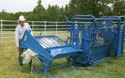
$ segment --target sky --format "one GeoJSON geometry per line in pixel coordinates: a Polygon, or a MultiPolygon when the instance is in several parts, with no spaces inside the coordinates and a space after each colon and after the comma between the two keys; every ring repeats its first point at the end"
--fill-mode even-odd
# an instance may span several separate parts
{"type": "MultiPolygon", "coordinates": [[[[35,7],[37,4],[38,0],[0,0],[0,13],[3,9],[7,12],[12,13],[20,12],[18,11],[23,12],[32,11],[35,7]]],[[[47,8],[48,6],[48,4],[53,5],[58,5],[60,7],[64,6],[64,8],[67,3],[68,5],[70,0],[42,0],[42,4],[44,8],[47,8]]]]}

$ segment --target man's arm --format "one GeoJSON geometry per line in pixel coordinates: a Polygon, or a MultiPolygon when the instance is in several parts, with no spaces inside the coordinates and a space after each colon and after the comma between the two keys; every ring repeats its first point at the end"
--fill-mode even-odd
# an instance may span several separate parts
{"type": "Polygon", "coordinates": [[[15,33],[15,37],[17,49],[19,52],[19,32],[17,27],[16,26],[15,33]]]}

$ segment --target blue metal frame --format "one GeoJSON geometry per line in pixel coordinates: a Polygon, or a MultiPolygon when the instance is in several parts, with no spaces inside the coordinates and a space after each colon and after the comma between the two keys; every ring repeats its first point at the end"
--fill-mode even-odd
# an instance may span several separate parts
{"type": "Polygon", "coordinates": [[[121,56],[123,53],[124,38],[125,22],[125,18],[124,21],[123,32],[121,29],[121,18],[124,18],[124,16],[119,16],[121,17],[115,16],[104,16],[98,19],[96,23],[96,19],[93,16],[89,15],[76,15],[70,20],[72,21],[68,21],[68,20],[66,17],[67,23],[66,25],[70,24],[71,26],[70,31],[69,29],[70,35],[70,45],[75,45],[74,42],[78,43],[80,44],[75,44],[81,47],[80,48],[85,51],[84,52],[83,54],[76,57],[71,57],[70,60],[72,60],[75,64],[77,63],[75,62],[84,64],[89,63],[87,64],[91,63],[91,66],[98,64],[106,60],[111,57],[109,56],[113,53],[115,53],[116,57],[121,56]],[[80,39],[78,34],[78,36],[73,33],[80,33],[81,30],[81,37],[80,39]],[[80,29],[75,29],[75,24],[79,24],[77,25],[81,27],[77,27],[80,29]],[[114,20],[116,23],[116,25],[113,24],[114,20]],[[78,41],[82,40],[81,41],[81,42],[78,41]],[[100,41],[99,39],[100,37],[100,41]],[[74,39],[76,40],[73,40],[74,39]]]}
{"type": "MultiPolygon", "coordinates": [[[[44,76],[45,75],[49,75],[50,74],[46,71],[48,70],[47,67],[51,67],[53,60],[56,59],[65,57],[76,56],[80,54],[81,53],[83,53],[83,50],[74,48],[74,46],[67,45],[63,40],[56,36],[35,36],[35,37],[33,36],[26,30],[24,35],[21,41],[20,47],[23,48],[29,48],[34,51],[38,53],[39,54],[35,56],[38,57],[39,61],[42,65],[41,71],[44,71],[42,72],[44,76]],[[43,45],[42,45],[41,46],[40,39],[42,42],[43,43],[41,44],[46,43],[46,47],[47,46],[49,47],[45,48],[44,49],[43,45]],[[53,45],[57,45],[57,44],[61,44],[59,46],[55,46],[53,45]],[[51,42],[54,42],[54,39],[56,44],[54,44],[51,42]]],[[[68,61],[70,60],[66,60],[68,61]]],[[[66,62],[68,63],[70,62],[66,62]]],[[[32,70],[34,70],[33,68],[32,70]]]]}
{"type": "MultiPolygon", "coordinates": [[[[67,21],[66,28],[67,32],[71,32],[70,33],[70,37],[68,37],[70,41],[69,43],[54,35],[50,36],[32,36],[27,30],[25,33],[21,41],[20,47],[25,49],[29,48],[39,54],[35,56],[39,59],[37,59],[33,58],[38,61],[42,64],[41,70],[43,75],[48,75],[52,77],[47,71],[59,67],[56,67],[48,69],[49,66],[50,68],[52,64],[55,59],[62,58],[66,57],[67,61],[67,63],[66,65],[89,65],[92,67],[109,59],[112,53],[115,53],[115,57],[122,56],[123,54],[124,37],[125,29],[125,17],[123,16],[104,16],[100,18],[97,21],[96,18],[94,16],[90,15],[74,15],[70,22],[66,16],[66,23],[67,21]],[[124,21],[123,25],[121,24],[122,20],[123,18],[124,20],[122,21],[124,21]],[[68,31],[68,25],[70,25],[70,30],[68,31]],[[115,24],[112,22],[116,22],[115,24]]],[[[63,66],[58,66],[60,67],[65,66],[65,65],[61,65],[63,66]]],[[[36,71],[36,69],[33,69],[33,71],[36,71]]],[[[71,72],[78,71],[76,70],[75,70],[71,72]]],[[[67,74],[71,73],[70,71],[69,73],[65,73],[67,74]]],[[[60,76],[55,76],[58,77],[60,76]]]]}

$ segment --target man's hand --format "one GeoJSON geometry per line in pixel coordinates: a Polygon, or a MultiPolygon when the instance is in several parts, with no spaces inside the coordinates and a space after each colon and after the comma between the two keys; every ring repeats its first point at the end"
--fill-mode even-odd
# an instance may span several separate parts
{"type": "Polygon", "coordinates": [[[19,46],[17,46],[17,50],[19,51],[19,46]]]}

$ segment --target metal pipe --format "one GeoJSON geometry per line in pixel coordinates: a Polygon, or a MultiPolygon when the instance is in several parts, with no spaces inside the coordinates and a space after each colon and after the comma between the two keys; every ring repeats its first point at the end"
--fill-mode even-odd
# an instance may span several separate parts
{"type": "Polygon", "coordinates": [[[46,36],[46,21],[44,21],[44,26],[45,24],[44,30],[46,36]]]}
{"type": "Polygon", "coordinates": [[[3,21],[1,19],[1,47],[3,44],[3,31],[2,33],[3,29],[3,21]]]}

